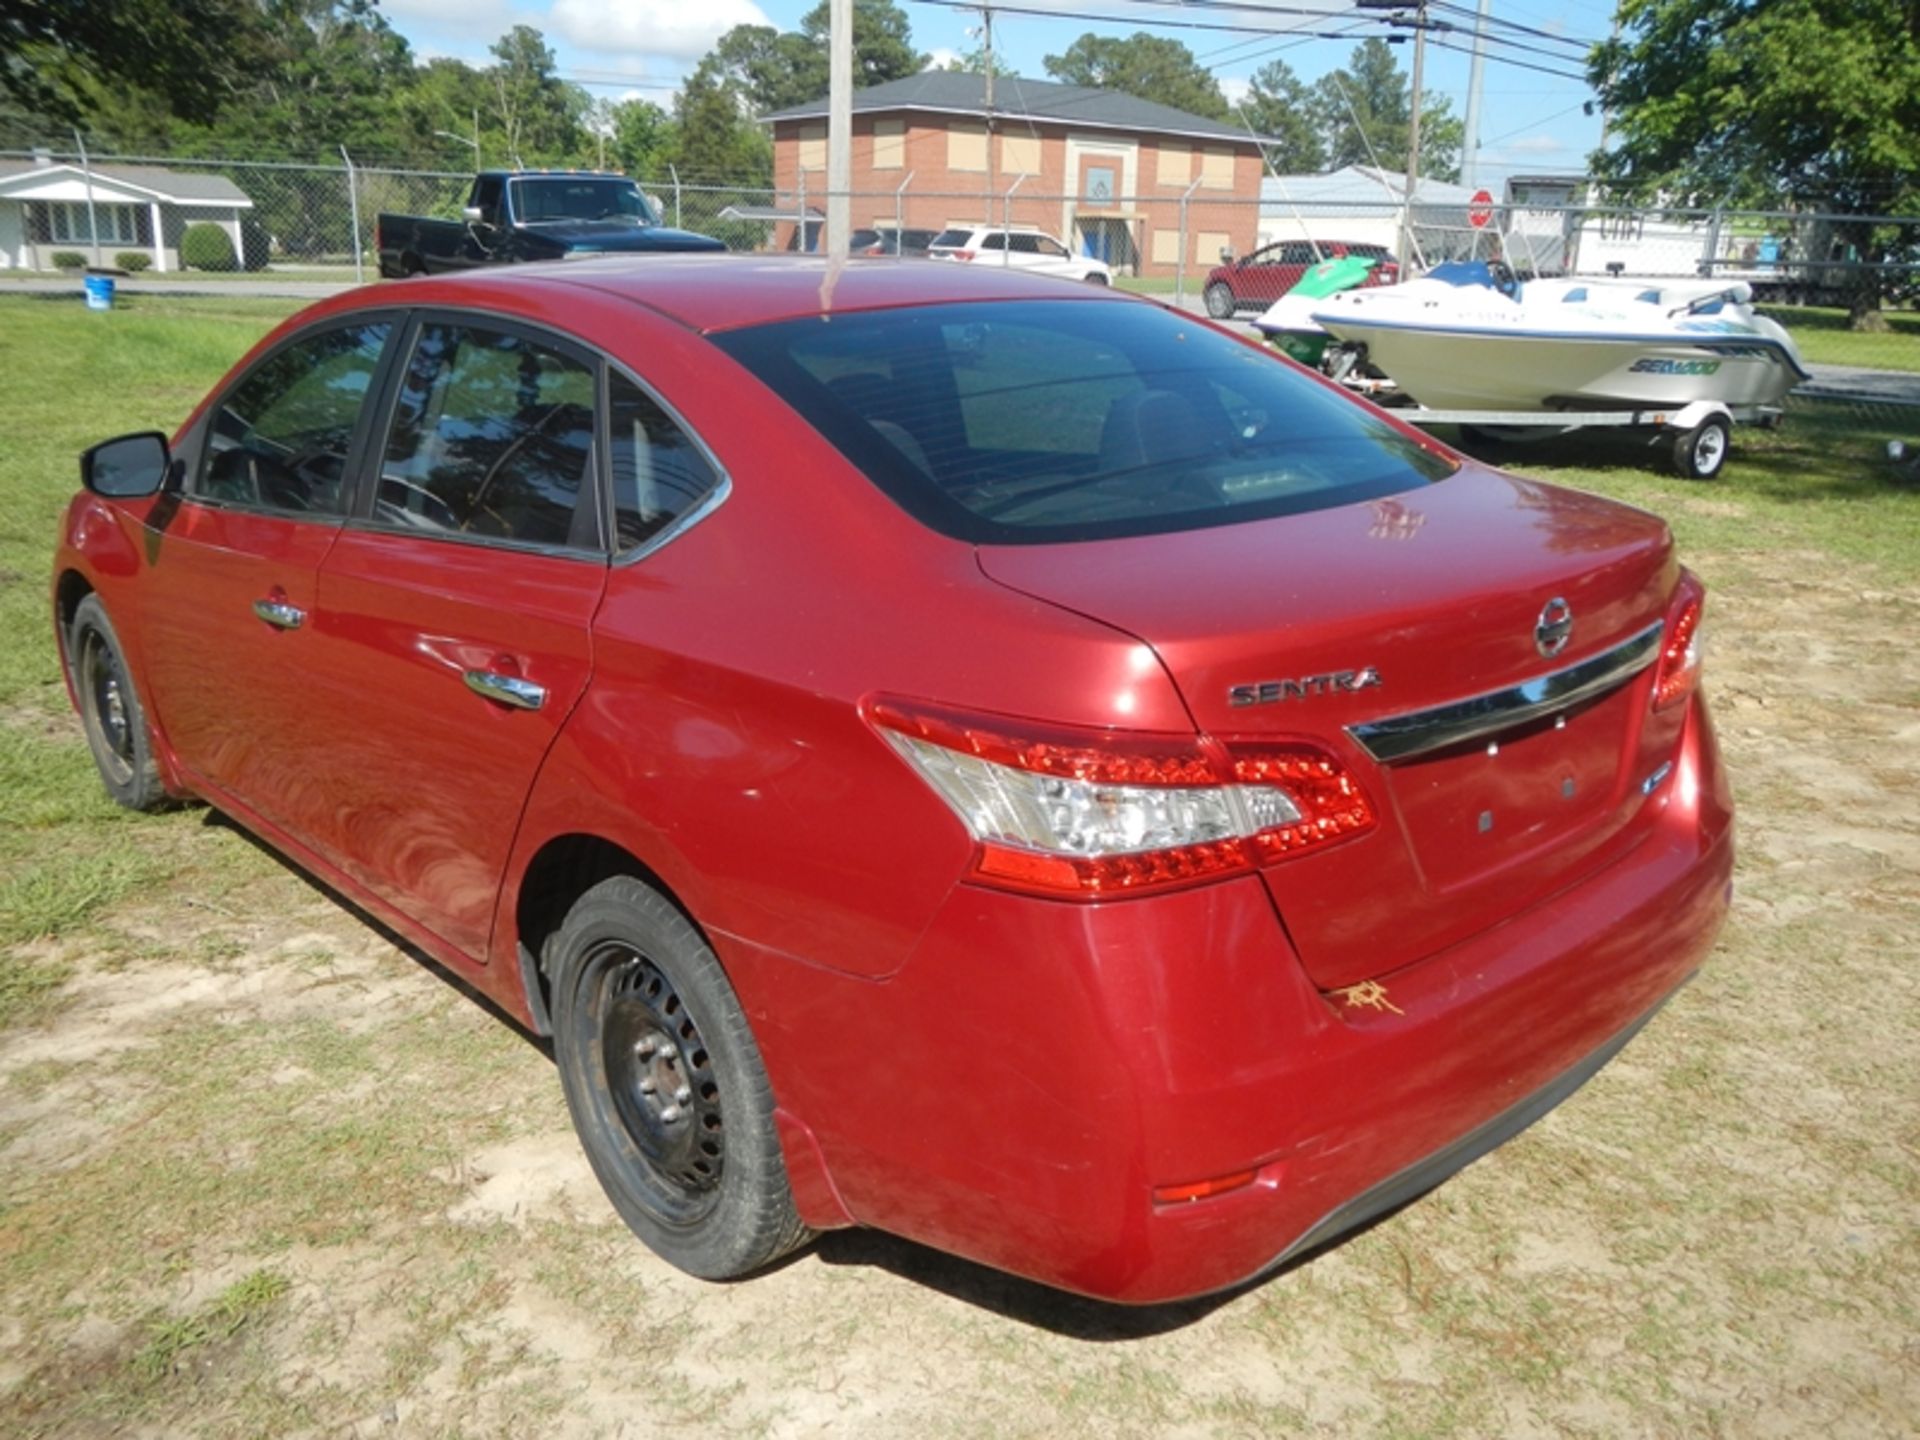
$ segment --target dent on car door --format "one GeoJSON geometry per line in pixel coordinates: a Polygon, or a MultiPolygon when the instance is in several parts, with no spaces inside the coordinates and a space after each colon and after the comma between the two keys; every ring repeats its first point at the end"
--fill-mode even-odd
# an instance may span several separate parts
{"type": "Polygon", "coordinates": [[[317,567],[339,531],[350,498],[352,469],[367,397],[373,390],[396,322],[383,316],[336,324],[276,348],[222,393],[186,447],[189,472],[184,494],[154,508],[141,599],[145,665],[152,706],[172,751],[198,784],[279,824],[303,808],[298,796],[315,783],[302,755],[307,719],[304,672],[311,651],[317,567]]]}
{"type": "Polygon", "coordinates": [[[330,550],[318,582],[322,624],[309,678],[320,768],[331,778],[329,800],[306,820],[325,852],[353,878],[466,954],[484,957],[493,906],[525,797],[557,733],[587,685],[591,666],[590,625],[607,581],[601,524],[597,362],[562,342],[492,321],[430,316],[417,326],[397,375],[390,420],[369,450],[370,481],[360,514],[330,550]]]}

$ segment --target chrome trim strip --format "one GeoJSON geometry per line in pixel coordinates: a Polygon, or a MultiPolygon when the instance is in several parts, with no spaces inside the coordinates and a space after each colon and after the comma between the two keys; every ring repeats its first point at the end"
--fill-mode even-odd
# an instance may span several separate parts
{"type": "Polygon", "coordinates": [[[1658,621],[1617,646],[1575,664],[1516,685],[1442,705],[1347,727],[1350,735],[1374,760],[1386,763],[1442,749],[1544,717],[1611,688],[1651,665],[1658,654],[1665,621],[1658,621]]]}

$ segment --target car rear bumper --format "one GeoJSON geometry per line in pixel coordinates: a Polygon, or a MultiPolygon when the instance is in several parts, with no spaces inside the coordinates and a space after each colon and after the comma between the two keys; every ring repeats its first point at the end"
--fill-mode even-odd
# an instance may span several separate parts
{"type": "Polygon", "coordinates": [[[842,1215],[1059,1287],[1126,1303],[1162,1302],[1234,1286],[1404,1201],[1528,1125],[1594,1073],[1700,964],[1727,909],[1732,861],[1731,808],[1703,705],[1694,704],[1674,774],[1643,841],[1602,871],[1484,933],[1358,988],[1323,994],[1308,981],[1257,879],[1101,906],[1052,903],[962,886],[934,920],[907,965],[882,984],[835,978],[723,937],[722,949],[748,1001],[782,1108],[812,1130],[842,1215]],[[1254,1170],[1253,1181],[1208,1199],[1157,1204],[1154,1191],[1254,1170]]]}

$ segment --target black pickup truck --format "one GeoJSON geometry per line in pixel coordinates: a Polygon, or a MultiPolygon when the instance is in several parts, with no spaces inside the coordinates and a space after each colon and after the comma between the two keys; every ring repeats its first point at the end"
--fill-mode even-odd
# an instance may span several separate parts
{"type": "Polygon", "coordinates": [[[661,226],[636,181],[619,175],[555,171],[485,171],[475,177],[460,221],[386,213],[378,214],[376,234],[380,274],[391,279],[500,264],[618,253],[725,250],[717,239],[661,226]]]}

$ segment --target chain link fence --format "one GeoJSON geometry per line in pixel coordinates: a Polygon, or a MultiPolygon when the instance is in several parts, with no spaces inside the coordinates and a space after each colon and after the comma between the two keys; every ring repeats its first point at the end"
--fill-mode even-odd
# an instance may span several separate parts
{"type": "MultiPolygon", "coordinates": [[[[1218,301],[1222,265],[1275,270],[1223,312],[1246,320],[1277,296],[1302,259],[1347,251],[1412,258],[1403,278],[1447,260],[1500,261],[1520,278],[1619,275],[1744,283],[1763,312],[1787,326],[1817,378],[1801,392],[1887,406],[1920,426],[1920,218],[1797,211],[1734,211],[1658,207],[1417,204],[1409,210],[1391,199],[1293,204],[1276,184],[1258,201],[1194,189],[1179,197],[1048,194],[1030,177],[1007,176],[967,192],[917,185],[910,173],[898,188],[852,195],[853,227],[902,233],[910,253],[939,231],[956,225],[1010,226],[1050,233],[1076,252],[1106,260],[1120,283],[1196,309],[1218,301]]],[[[231,253],[204,270],[147,223],[102,227],[104,254],[122,255],[144,241],[161,261],[154,271],[360,282],[378,275],[378,217],[383,211],[459,220],[472,177],[463,172],[362,165],[343,152],[339,164],[293,164],[212,157],[92,155],[84,163],[98,187],[225,181],[240,198],[231,253]]],[[[638,180],[662,223],[714,237],[736,251],[811,251],[821,244],[827,196],[817,172],[781,188],[738,185],[669,171],[638,180]]],[[[70,205],[63,229],[29,203],[17,204],[10,237],[6,202],[0,200],[0,263],[18,272],[93,258],[70,205]]],[[[0,152],[0,179],[37,166],[82,167],[78,153],[51,148],[0,152]]]]}

